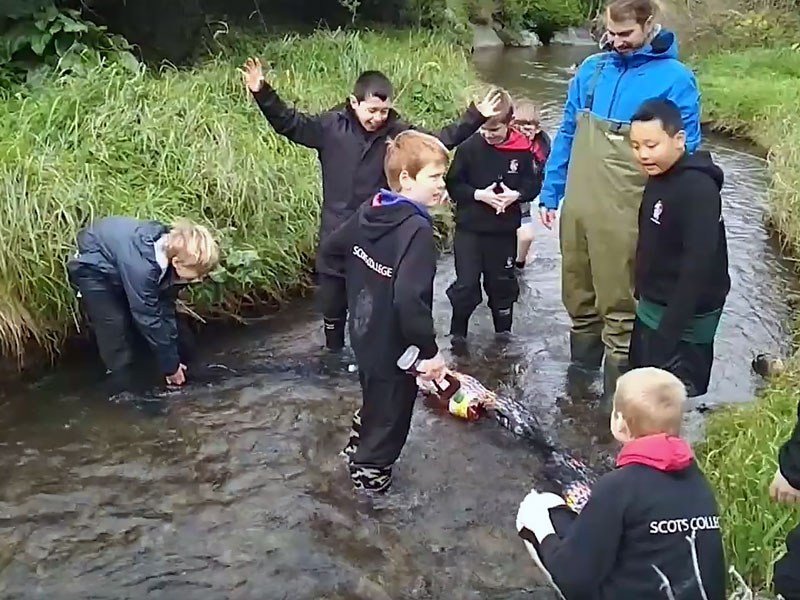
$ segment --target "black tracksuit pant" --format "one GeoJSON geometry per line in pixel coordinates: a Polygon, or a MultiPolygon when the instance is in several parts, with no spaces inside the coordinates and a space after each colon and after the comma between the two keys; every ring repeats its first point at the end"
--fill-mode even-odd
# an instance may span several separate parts
{"type": "Polygon", "coordinates": [[[496,332],[505,332],[511,329],[513,304],[517,301],[519,293],[519,285],[516,278],[515,263],[517,248],[516,231],[505,233],[475,233],[458,229],[455,234],[454,245],[455,266],[457,279],[446,291],[453,308],[453,317],[451,325],[451,333],[455,336],[466,337],[469,318],[482,301],[481,278],[483,278],[483,287],[488,297],[488,304],[492,312],[496,332]]]}
{"type": "MultiPolygon", "coordinates": [[[[81,293],[81,307],[87,318],[96,341],[101,359],[108,372],[112,394],[146,388],[151,381],[149,377],[142,377],[137,368],[140,355],[147,352],[147,344],[136,329],[124,291],[110,284],[102,274],[85,269],[70,276],[72,285],[81,293]]],[[[190,364],[192,356],[191,333],[182,319],[178,319],[179,355],[183,364],[190,364]]]]}
{"type": "Polygon", "coordinates": [[[371,375],[360,371],[360,379],[363,398],[362,407],[356,412],[350,439],[344,451],[350,458],[350,474],[356,489],[378,492],[385,491],[391,484],[392,466],[399,457],[408,435],[418,388],[414,377],[398,371],[396,375],[371,375]]]}

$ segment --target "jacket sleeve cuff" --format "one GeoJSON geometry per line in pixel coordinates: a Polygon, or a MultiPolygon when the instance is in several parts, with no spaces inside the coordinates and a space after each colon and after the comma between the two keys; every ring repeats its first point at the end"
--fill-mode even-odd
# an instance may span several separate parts
{"type": "Polygon", "coordinates": [[[268,104],[275,99],[276,94],[273,88],[264,81],[260,90],[256,92],[251,92],[251,93],[258,103],[259,105],[268,104]]]}
{"type": "Polygon", "coordinates": [[[437,355],[439,351],[438,346],[436,342],[435,337],[431,337],[430,339],[426,340],[423,344],[419,344],[418,346],[420,350],[419,358],[423,360],[427,360],[432,358],[437,355]]]}
{"type": "Polygon", "coordinates": [[[159,353],[159,365],[163,374],[168,375],[172,375],[177,371],[180,364],[180,361],[177,350],[173,348],[170,348],[159,353]]]}
{"type": "Polygon", "coordinates": [[[478,123],[476,124],[481,125],[487,121],[487,118],[482,115],[473,101],[468,108],[466,115],[466,119],[473,123],[478,123]]]}

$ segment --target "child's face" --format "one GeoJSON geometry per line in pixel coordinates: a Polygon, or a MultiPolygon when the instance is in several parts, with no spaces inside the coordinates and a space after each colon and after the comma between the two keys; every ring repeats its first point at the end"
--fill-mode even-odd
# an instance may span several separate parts
{"type": "Polygon", "coordinates": [[[673,136],[668,134],[660,120],[634,121],[631,126],[630,137],[630,142],[635,156],[645,173],[649,176],[658,176],[669,170],[683,155],[686,149],[686,135],[684,131],[680,131],[673,136]]]}
{"type": "Polygon", "coordinates": [[[509,125],[500,121],[489,120],[485,122],[483,126],[481,126],[480,131],[481,134],[487,143],[494,146],[502,144],[508,137],[509,129],[509,125]]]}
{"type": "Polygon", "coordinates": [[[176,257],[172,259],[172,265],[176,274],[180,279],[188,282],[192,282],[202,280],[204,276],[195,265],[186,264],[181,257],[176,257]]]}
{"type": "Polygon", "coordinates": [[[376,131],[385,125],[392,107],[392,99],[382,100],[374,95],[364,100],[359,102],[355,96],[350,96],[350,105],[362,126],[366,131],[371,132],[376,131]]]}
{"type": "Polygon", "coordinates": [[[407,171],[402,171],[399,178],[401,189],[400,194],[425,206],[431,207],[439,204],[444,200],[446,187],[444,178],[448,167],[444,164],[438,163],[429,163],[417,173],[416,177],[412,178],[407,171]]]}
{"type": "Polygon", "coordinates": [[[519,118],[514,120],[513,125],[517,130],[529,140],[533,141],[535,137],[541,130],[540,125],[536,120],[519,118]]]}
{"type": "Polygon", "coordinates": [[[615,404],[610,419],[610,429],[612,434],[616,440],[622,443],[627,443],[633,439],[631,435],[630,430],[626,421],[622,414],[617,409],[615,404]]]}

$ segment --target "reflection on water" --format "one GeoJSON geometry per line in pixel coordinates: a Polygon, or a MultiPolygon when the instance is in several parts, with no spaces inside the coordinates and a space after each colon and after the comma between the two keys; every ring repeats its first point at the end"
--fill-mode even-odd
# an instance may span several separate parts
{"type": "MultiPolygon", "coordinates": [[[[323,337],[309,303],[303,301],[262,326],[208,337],[205,359],[237,371],[214,370],[203,380],[150,404],[109,403],[96,392],[97,374],[87,368],[64,368],[30,386],[0,391],[0,598],[116,599],[419,599],[436,598],[509,600],[553,597],[540,581],[513,529],[518,503],[537,478],[539,463],[532,450],[491,422],[464,423],[418,406],[409,440],[397,469],[395,490],[383,505],[363,508],[354,501],[339,451],[345,442],[350,418],[359,401],[357,378],[319,352],[323,337]]],[[[539,228],[534,259],[526,270],[513,342],[505,345],[494,342],[488,309],[477,310],[469,356],[455,359],[458,365],[532,407],[557,435],[597,465],[614,448],[594,410],[596,381],[566,383],[568,321],[560,302],[559,260],[556,235],[539,228]]],[[[788,309],[783,302],[790,269],[779,260],[761,223],[766,179],[763,161],[736,145],[714,138],[710,146],[726,173],[725,214],[729,237],[733,290],[721,326],[709,403],[747,400],[758,385],[748,368],[754,351],[779,351],[786,345],[788,309]]],[[[482,76],[542,103],[546,128],[556,131],[571,67],[586,55],[586,48],[552,47],[475,57],[482,76]]],[[[435,318],[439,332],[447,329],[450,310],[443,291],[454,278],[451,256],[441,259],[436,286],[435,318]]]]}

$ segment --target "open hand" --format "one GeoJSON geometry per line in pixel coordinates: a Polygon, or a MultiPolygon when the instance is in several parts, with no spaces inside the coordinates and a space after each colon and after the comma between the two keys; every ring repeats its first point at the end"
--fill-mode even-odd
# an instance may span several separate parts
{"type": "Polygon", "coordinates": [[[441,354],[437,353],[435,356],[429,359],[421,361],[417,366],[417,370],[421,379],[425,381],[439,381],[444,377],[447,371],[447,366],[441,354]]]}
{"type": "Polygon", "coordinates": [[[260,60],[257,58],[248,58],[243,69],[240,70],[244,82],[253,93],[260,91],[263,86],[264,80],[263,69],[260,60]]]}
{"type": "Polygon", "coordinates": [[[778,469],[770,486],[769,491],[771,499],[775,501],[787,504],[793,504],[800,503],[800,490],[793,488],[778,469]]]}
{"type": "Polygon", "coordinates": [[[488,119],[500,115],[500,109],[502,102],[502,96],[500,92],[495,90],[488,93],[481,102],[476,105],[477,109],[484,118],[488,119]]]}
{"type": "Polygon", "coordinates": [[[544,207],[540,207],[540,219],[542,223],[547,229],[552,230],[556,221],[557,215],[555,210],[544,207]]]}
{"type": "Polygon", "coordinates": [[[176,372],[173,374],[166,377],[166,381],[168,385],[181,386],[186,382],[186,372],[187,368],[185,364],[180,364],[176,372]]]}

